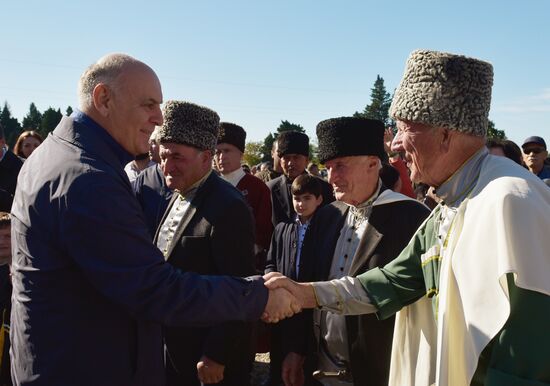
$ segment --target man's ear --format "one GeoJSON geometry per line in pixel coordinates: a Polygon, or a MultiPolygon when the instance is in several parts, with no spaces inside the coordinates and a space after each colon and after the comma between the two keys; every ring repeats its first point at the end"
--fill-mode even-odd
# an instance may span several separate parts
{"type": "Polygon", "coordinates": [[[203,162],[206,162],[211,163],[211,161],[213,157],[214,152],[212,150],[208,149],[201,151],[201,157],[203,162]]]}
{"type": "Polygon", "coordinates": [[[451,130],[450,130],[446,128],[441,128],[442,132],[441,133],[441,145],[440,143],[441,148],[444,152],[448,152],[448,151],[450,147],[453,136],[451,130]]]}
{"type": "Polygon", "coordinates": [[[378,171],[380,167],[380,162],[381,162],[380,158],[379,158],[375,156],[372,156],[368,158],[368,163],[367,165],[369,169],[374,168],[378,171]]]}
{"type": "Polygon", "coordinates": [[[110,103],[113,97],[112,93],[109,87],[102,83],[98,83],[95,87],[92,94],[93,98],[93,103],[96,110],[104,117],[108,116],[110,109],[110,103]]]}

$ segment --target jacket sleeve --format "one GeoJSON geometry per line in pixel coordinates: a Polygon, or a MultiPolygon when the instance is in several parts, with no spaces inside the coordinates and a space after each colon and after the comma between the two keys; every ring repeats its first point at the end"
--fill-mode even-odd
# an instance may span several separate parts
{"type": "MultiPolygon", "coordinates": [[[[252,214],[244,200],[236,200],[224,206],[223,215],[219,217],[218,224],[213,224],[211,235],[212,251],[217,270],[221,274],[226,274],[238,276],[246,276],[255,273],[254,260],[254,228],[252,214]]],[[[231,355],[236,352],[240,345],[245,344],[251,340],[253,326],[249,323],[239,322],[233,322],[219,325],[211,328],[205,340],[203,354],[219,363],[226,364],[231,355]]],[[[239,355],[242,351],[238,349],[239,355]]]]}
{"type": "Polygon", "coordinates": [[[151,242],[144,221],[143,215],[129,185],[122,180],[108,174],[91,172],[78,177],[59,204],[59,233],[63,247],[76,266],[96,289],[113,302],[119,304],[137,318],[169,325],[188,326],[203,326],[226,321],[247,320],[251,321],[259,318],[266,304],[268,294],[261,280],[226,277],[204,277],[191,273],[183,273],[166,263],[161,253],[151,242]]]}

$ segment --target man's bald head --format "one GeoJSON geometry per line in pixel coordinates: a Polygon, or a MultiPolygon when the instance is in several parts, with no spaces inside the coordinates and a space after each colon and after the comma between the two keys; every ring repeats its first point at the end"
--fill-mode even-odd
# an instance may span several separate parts
{"type": "Polygon", "coordinates": [[[95,63],[88,67],[81,76],[78,87],[79,103],[81,111],[88,111],[93,105],[93,92],[95,87],[99,84],[103,84],[108,86],[114,90],[121,86],[120,75],[134,68],[142,68],[147,69],[153,72],[151,68],[144,63],[136,59],[129,55],[121,53],[114,53],[103,56],[95,63]]]}

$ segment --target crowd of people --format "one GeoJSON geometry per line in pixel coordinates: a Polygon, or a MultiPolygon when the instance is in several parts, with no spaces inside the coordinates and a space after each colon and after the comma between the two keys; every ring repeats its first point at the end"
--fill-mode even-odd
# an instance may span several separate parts
{"type": "Polygon", "coordinates": [[[550,172],[546,142],[540,136],[528,136],[520,147],[509,140],[486,139],[493,75],[490,63],[460,55],[424,50],[412,52],[389,111],[398,126],[395,132],[380,121],[359,117],[336,117],[320,121],[316,127],[319,165],[310,161],[310,137],[298,131],[282,132],[273,143],[271,164],[242,165],[247,132],[239,124],[222,121],[213,109],[182,100],[163,101],[161,84],[152,68],[125,54],[108,54],[86,69],[79,80],[79,109],[63,119],[45,141],[35,131],[24,131],[10,151],[0,126],[0,300],[2,323],[0,334],[0,385],[139,385],[148,386],[249,385],[255,352],[270,352],[270,372],[265,386],[472,385],[550,385],[550,286],[547,230],[550,224],[550,172]]]}

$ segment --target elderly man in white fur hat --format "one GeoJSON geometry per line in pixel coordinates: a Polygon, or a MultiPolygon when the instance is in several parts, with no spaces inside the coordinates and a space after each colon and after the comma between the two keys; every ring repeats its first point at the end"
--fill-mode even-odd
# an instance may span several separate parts
{"type": "Polygon", "coordinates": [[[397,313],[392,355],[390,385],[443,385],[456,386],[479,385],[550,385],[550,259],[548,253],[550,249],[550,190],[535,176],[508,159],[490,155],[484,146],[489,112],[493,72],[491,64],[473,58],[433,51],[415,51],[409,58],[403,78],[392,103],[391,114],[397,122],[398,133],[392,144],[392,150],[403,153],[414,181],[432,185],[441,201],[398,257],[383,268],[375,268],[357,277],[314,283],[296,283],[271,273],[268,286],[288,288],[301,298],[303,307],[316,307],[342,314],[376,313],[381,320],[397,313]]]}

